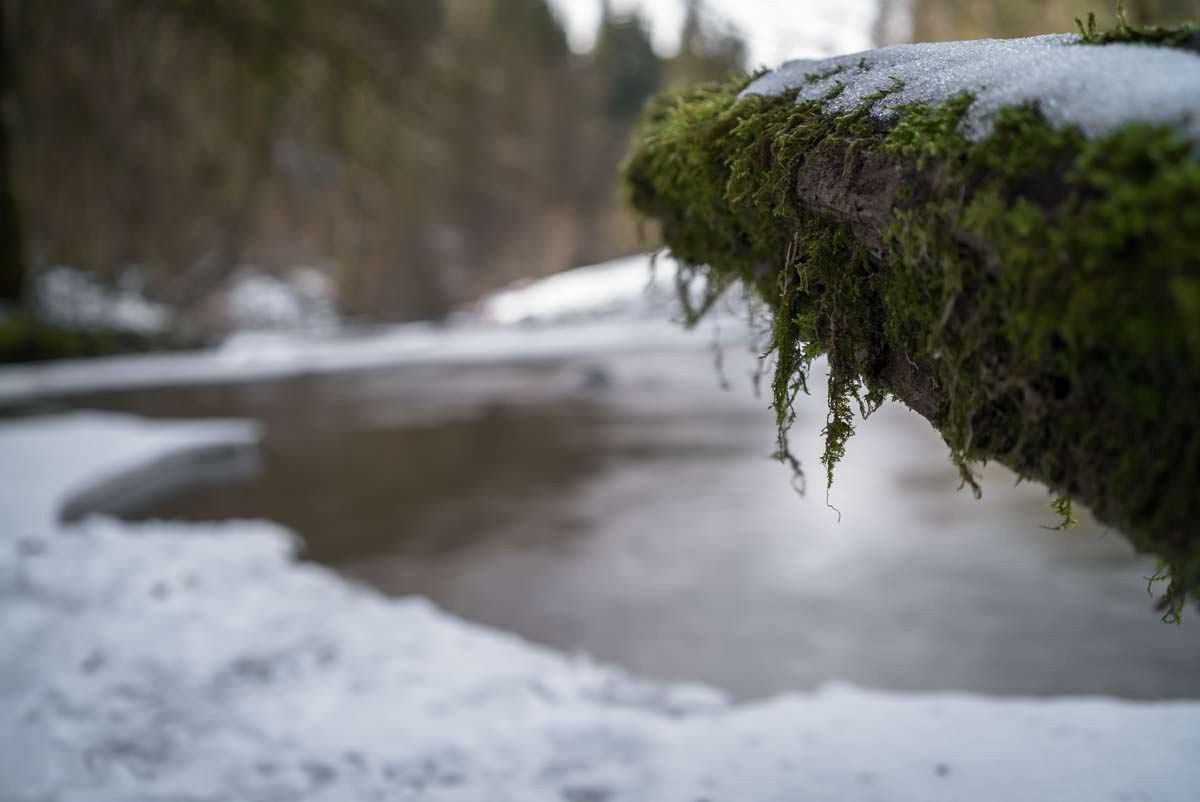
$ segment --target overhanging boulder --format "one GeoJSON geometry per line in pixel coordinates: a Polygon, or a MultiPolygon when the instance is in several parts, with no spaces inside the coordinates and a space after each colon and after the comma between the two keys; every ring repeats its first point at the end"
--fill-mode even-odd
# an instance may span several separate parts
{"type": "Polygon", "coordinates": [[[764,298],[773,315],[774,403],[780,429],[780,457],[787,459],[786,430],[813,358],[826,353],[830,367],[825,456],[829,479],[853,429],[855,405],[868,412],[890,395],[908,404],[940,430],[967,482],[974,462],[995,459],[1057,492],[1065,519],[1074,498],[1161,561],[1172,581],[1162,603],[1170,615],[1200,589],[1200,136],[1200,58],[1189,30],[1142,32],[1124,27],[1110,33],[899,46],[821,61],[790,62],[773,72],[659,98],[647,109],[624,175],[629,202],[640,215],[658,222],[667,246],[710,301],[736,283],[764,298]]]}

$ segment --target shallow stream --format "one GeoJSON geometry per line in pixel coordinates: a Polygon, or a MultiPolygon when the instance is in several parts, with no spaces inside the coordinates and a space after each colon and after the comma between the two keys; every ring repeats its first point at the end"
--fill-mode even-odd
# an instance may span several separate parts
{"type": "Polygon", "coordinates": [[[796,494],[787,469],[769,459],[775,434],[767,402],[752,391],[750,355],[727,353],[729,388],[723,390],[710,353],[700,348],[509,364],[424,365],[235,385],[112,393],[76,398],[69,405],[165,416],[257,417],[266,426],[257,464],[151,501],[118,503],[110,510],[131,518],[270,518],[300,534],[307,556],[391,594],[422,593],[453,612],[568,651],[578,650],[653,677],[707,681],[746,699],[841,680],[878,688],[1018,694],[1113,694],[1134,697],[1200,697],[1200,622],[1160,625],[1144,586],[1151,562],[1135,557],[1122,538],[1089,523],[1068,533],[1047,530],[1055,521],[1046,492],[992,466],[986,470],[982,502],[962,491],[939,437],[922,419],[893,403],[859,426],[827,501],[817,456],[825,401],[818,395],[803,400],[792,439],[809,470],[807,495],[796,494]]]}

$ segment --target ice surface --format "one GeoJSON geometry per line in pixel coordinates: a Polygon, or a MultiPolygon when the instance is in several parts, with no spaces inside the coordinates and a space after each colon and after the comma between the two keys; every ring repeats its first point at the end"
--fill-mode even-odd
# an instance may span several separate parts
{"type": "Polygon", "coordinates": [[[1200,781],[1200,702],[1130,703],[1106,699],[1032,700],[878,693],[843,686],[736,707],[704,687],[650,683],[453,618],[419,599],[388,599],[295,558],[296,539],[276,525],[260,522],[126,524],[98,517],[69,527],[55,523],[57,505],[107,474],[193,448],[254,436],[237,422],[153,423],[123,416],[87,414],[3,422],[0,432],[0,706],[0,798],[7,802],[42,800],[330,800],[477,800],[481,802],[648,802],[842,800],[1189,800],[1200,781]]]}
{"type": "Polygon", "coordinates": [[[1093,138],[1133,121],[1173,124],[1200,143],[1200,55],[1182,50],[1131,44],[1082,46],[1074,35],[1050,35],[1030,38],[898,45],[824,60],[793,60],[753,82],[742,94],[774,95],[798,87],[800,101],[822,99],[840,82],[846,89],[825,107],[838,114],[859,108],[868,96],[904,84],[874,107],[876,115],[889,116],[899,107],[916,102],[939,103],[967,90],[977,96],[966,121],[966,133],[976,140],[988,135],[998,109],[1035,101],[1050,122],[1059,126],[1074,125],[1093,138]]]}

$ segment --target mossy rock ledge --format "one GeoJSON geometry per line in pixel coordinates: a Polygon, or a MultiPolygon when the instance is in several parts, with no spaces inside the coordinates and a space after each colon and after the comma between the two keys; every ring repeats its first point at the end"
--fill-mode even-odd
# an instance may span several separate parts
{"type": "Polygon", "coordinates": [[[829,402],[823,459],[829,478],[859,415],[893,396],[927,418],[942,435],[968,484],[975,463],[994,459],[1057,493],[1066,516],[1072,499],[1088,505],[1098,519],[1124,532],[1138,549],[1157,556],[1170,579],[1162,609],[1177,616],[1186,598],[1200,599],[1200,133],[1200,58],[1187,35],[1168,37],[1055,36],[898,46],[820,61],[791,61],[774,71],[656,98],[645,113],[623,173],[627,198],[638,215],[656,221],[681,270],[682,296],[705,299],[687,310],[697,320],[721,292],[739,284],[763,299],[773,315],[774,400],[782,459],[789,459],[785,433],[814,357],[827,355],[829,402]]]}

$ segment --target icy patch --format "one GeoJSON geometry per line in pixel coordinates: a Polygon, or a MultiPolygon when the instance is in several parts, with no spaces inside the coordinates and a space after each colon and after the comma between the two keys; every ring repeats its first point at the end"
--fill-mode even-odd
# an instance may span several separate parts
{"type": "Polygon", "coordinates": [[[824,107],[833,114],[858,110],[870,95],[891,91],[872,111],[881,118],[893,116],[898,108],[916,102],[939,104],[964,91],[976,96],[966,121],[966,133],[976,141],[988,135],[1000,108],[1035,102],[1049,121],[1058,126],[1076,125],[1089,137],[1098,137],[1133,121],[1174,125],[1200,143],[1200,56],[1187,51],[1133,44],[1079,46],[1075,35],[1050,35],[1030,38],[898,45],[829,59],[791,61],[751,83],[741,94],[776,95],[798,88],[798,102],[823,99],[841,83],[845,90],[824,107]]]}
{"type": "Polygon", "coordinates": [[[295,558],[296,539],[280,527],[264,522],[129,525],[99,518],[64,528],[54,523],[56,505],[111,470],[248,433],[231,423],[151,423],[121,416],[78,415],[0,423],[0,601],[0,799],[10,802],[41,800],[455,800],[542,802],[695,802],[699,800],[1098,800],[1188,801],[1200,780],[1200,703],[1127,703],[1103,699],[1048,700],[986,699],[958,694],[907,696],[836,687],[737,707],[706,687],[652,683],[455,619],[419,599],[388,599],[295,558]]]}

